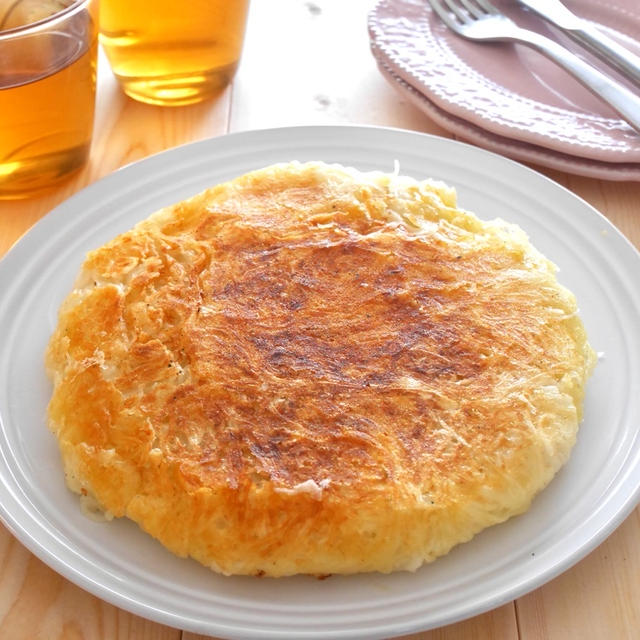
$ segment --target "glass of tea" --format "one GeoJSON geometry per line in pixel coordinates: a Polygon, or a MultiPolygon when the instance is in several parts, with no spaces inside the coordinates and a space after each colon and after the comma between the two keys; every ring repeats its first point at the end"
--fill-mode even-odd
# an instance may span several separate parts
{"type": "Polygon", "coordinates": [[[100,19],[100,39],[114,73],[126,94],[139,101],[161,105],[183,105],[198,102],[216,93],[230,82],[236,71],[242,50],[249,0],[188,0],[182,3],[171,0],[101,0],[100,19]]]}
{"type": "Polygon", "coordinates": [[[82,166],[87,159],[92,135],[95,101],[98,0],[0,0],[0,198],[6,199],[26,197],[48,187],[82,166]]]}

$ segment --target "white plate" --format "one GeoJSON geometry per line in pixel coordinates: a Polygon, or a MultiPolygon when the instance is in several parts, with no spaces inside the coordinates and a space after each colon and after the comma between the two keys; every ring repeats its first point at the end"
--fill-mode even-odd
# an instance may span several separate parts
{"type": "Polygon", "coordinates": [[[515,162],[462,143],[407,131],[362,127],[303,127],[240,133],[176,148],[119,170],[67,200],[29,231],[0,263],[0,289],[3,293],[0,314],[0,499],[2,519],[19,540],[54,569],[87,590],[120,607],[168,625],[224,638],[383,638],[447,624],[501,605],[535,588],[572,565],[609,535],[637,503],[640,481],[640,397],[640,359],[631,355],[640,353],[640,294],[637,283],[640,256],[606,219],[562,187],[515,162]],[[537,246],[561,267],[560,279],[576,293],[593,347],[605,354],[588,386],[584,422],[572,458],[526,514],[489,530],[415,573],[335,577],[322,581],[307,577],[280,579],[224,578],[190,561],[174,557],[130,522],[95,523],[82,516],[76,498],[64,487],[57,445],[45,426],[45,408],[51,391],[43,370],[43,351],[56,321],[57,308],[70,288],[87,249],[98,246],[162,206],[192,195],[208,186],[270,163],[295,159],[338,162],[362,169],[392,170],[396,158],[403,172],[418,178],[433,176],[458,187],[460,203],[484,218],[499,216],[522,225],[537,246]]]}

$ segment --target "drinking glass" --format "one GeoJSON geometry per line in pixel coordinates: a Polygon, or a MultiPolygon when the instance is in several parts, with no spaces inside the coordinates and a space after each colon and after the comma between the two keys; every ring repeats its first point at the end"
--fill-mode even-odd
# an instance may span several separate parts
{"type": "Polygon", "coordinates": [[[0,0],[0,198],[7,199],[25,197],[48,187],[82,166],[88,157],[92,134],[95,102],[98,0],[0,0]]]}
{"type": "Polygon", "coordinates": [[[198,102],[216,93],[230,82],[236,71],[242,51],[249,0],[189,0],[179,3],[174,0],[101,0],[100,39],[115,75],[127,95],[139,101],[161,105],[183,105],[198,102]]]}

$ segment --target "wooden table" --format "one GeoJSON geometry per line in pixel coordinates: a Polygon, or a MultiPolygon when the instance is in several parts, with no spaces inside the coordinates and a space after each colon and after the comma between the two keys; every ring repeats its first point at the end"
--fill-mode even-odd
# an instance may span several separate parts
{"type": "MultiPolygon", "coordinates": [[[[373,0],[317,0],[306,2],[299,0],[253,0],[243,60],[234,84],[215,99],[199,105],[179,108],[162,108],[139,104],[125,97],[119,90],[104,58],[100,59],[95,135],[90,161],[82,171],[47,194],[34,199],[0,203],[0,255],[7,251],[15,240],[49,210],[75,192],[121,166],[176,145],[233,131],[290,125],[351,123],[393,126],[452,137],[392,91],[379,74],[367,47],[366,14],[373,0]]],[[[610,538],[571,570],[530,594],[483,615],[444,628],[409,636],[415,639],[512,639],[640,639],[640,508],[636,510],[610,538]]],[[[8,640],[96,640],[198,640],[201,636],[153,623],[97,599],[56,574],[24,548],[0,524],[0,638],[8,640]]],[[[609,218],[636,246],[640,246],[640,184],[605,182],[534,167],[585,199],[609,218]]]]}

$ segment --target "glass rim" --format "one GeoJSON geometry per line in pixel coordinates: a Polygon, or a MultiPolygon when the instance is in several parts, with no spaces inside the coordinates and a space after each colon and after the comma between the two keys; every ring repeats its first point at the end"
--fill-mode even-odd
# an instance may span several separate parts
{"type": "Polygon", "coordinates": [[[17,36],[27,35],[31,32],[38,32],[44,27],[48,27],[59,22],[65,21],[69,17],[77,12],[87,5],[93,0],[76,0],[68,6],[48,16],[37,21],[15,27],[5,30],[0,30],[0,42],[10,39],[17,36]]]}

